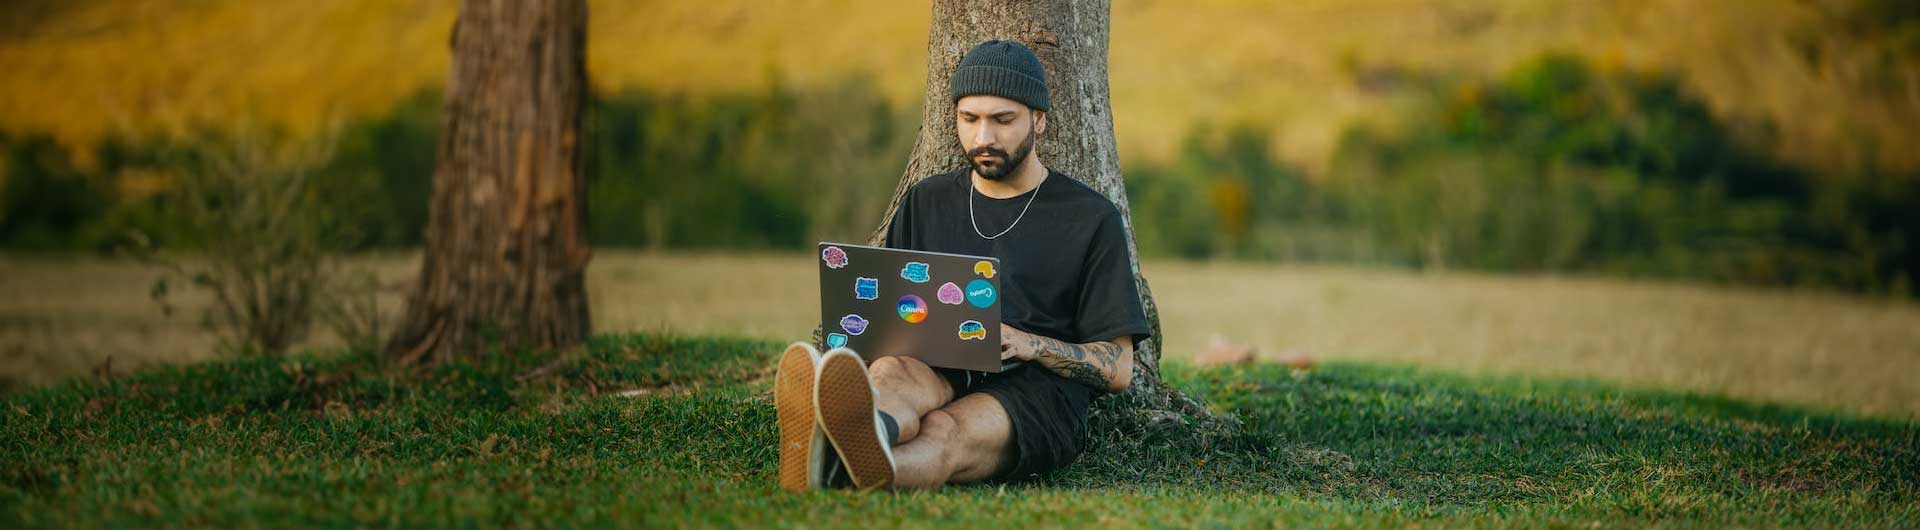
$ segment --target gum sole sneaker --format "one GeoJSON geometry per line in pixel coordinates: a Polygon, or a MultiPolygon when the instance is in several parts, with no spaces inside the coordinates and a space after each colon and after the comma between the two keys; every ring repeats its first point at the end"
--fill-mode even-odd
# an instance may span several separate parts
{"type": "Polygon", "coordinates": [[[819,426],[814,408],[814,386],[821,356],[811,344],[796,342],[788,347],[780,356],[776,376],[774,397],[779,428],[780,485],[791,492],[824,487],[823,460],[830,449],[824,433],[819,426]]]}
{"type": "Polygon", "coordinates": [[[875,395],[864,361],[850,350],[837,347],[823,357],[816,386],[815,410],[820,422],[856,488],[863,491],[887,487],[895,477],[895,466],[890,443],[876,414],[875,395]]]}

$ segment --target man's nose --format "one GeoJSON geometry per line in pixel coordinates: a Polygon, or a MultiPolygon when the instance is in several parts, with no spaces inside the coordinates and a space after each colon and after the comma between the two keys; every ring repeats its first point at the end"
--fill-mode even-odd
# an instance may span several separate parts
{"type": "Polygon", "coordinates": [[[991,126],[983,124],[975,129],[975,134],[974,143],[976,147],[982,147],[991,146],[994,140],[994,136],[991,126]]]}

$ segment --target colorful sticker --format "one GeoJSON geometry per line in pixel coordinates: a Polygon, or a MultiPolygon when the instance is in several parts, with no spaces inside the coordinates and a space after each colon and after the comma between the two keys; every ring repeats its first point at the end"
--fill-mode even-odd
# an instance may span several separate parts
{"type": "Polygon", "coordinates": [[[996,302],[997,294],[992,283],[982,279],[975,279],[970,282],[965,289],[965,296],[968,302],[978,308],[989,308],[996,302]]]}
{"type": "Polygon", "coordinates": [[[848,262],[848,256],[844,250],[836,246],[829,246],[822,250],[822,258],[826,265],[831,269],[838,269],[844,267],[848,262]]]}
{"type": "Polygon", "coordinates": [[[989,279],[994,278],[995,272],[992,262],[984,260],[976,262],[973,270],[975,274],[977,274],[989,279]]]}
{"type": "Polygon", "coordinates": [[[906,322],[916,324],[926,320],[928,313],[928,304],[920,297],[916,295],[905,295],[897,303],[897,310],[900,317],[906,322]]]}
{"type": "Polygon", "coordinates": [[[929,264],[921,262],[908,262],[901,271],[901,277],[915,283],[924,283],[930,280],[929,264]]]}
{"type": "Polygon", "coordinates": [[[845,331],[852,335],[860,335],[868,328],[868,321],[859,315],[855,314],[849,314],[840,319],[840,324],[845,331]]]}
{"type": "Polygon", "coordinates": [[[826,340],[826,344],[830,349],[844,347],[848,342],[848,336],[840,333],[828,333],[826,340]]]}
{"type": "Polygon", "coordinates": [[[964,294],[961,288],[952,282],[947,282],[938,288],[937,297],[938,301],[945,304],[956,305],[964,302],[964,294]]]}
{"type": "Polygon", "coordinates": [[[877,278],[856,277],[856,284],[854,290],[854,295],[856,299],[867,300],[873,300],[878,298],[878,282],[877,278]]]}
{"type": "Polygon", "coordinates": [[[985,327],[980,322],[973,320],[969,320],[961,323],[958,328],[958,336],[960,340],[984,340],[987,335],[985,327]]]}

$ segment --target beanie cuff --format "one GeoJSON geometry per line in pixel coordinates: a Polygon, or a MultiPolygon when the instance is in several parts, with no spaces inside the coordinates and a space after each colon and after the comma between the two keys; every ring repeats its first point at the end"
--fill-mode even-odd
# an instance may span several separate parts
{"type": "Polygon", "coordinates": [[[1012,69],[992,65],[972,64],[957,68],[950,81],[950,87],[954,101],[969,95],[993,95],[1018,101],[1037,111],[1048,112],[1048,90],[1045,82],[1031,77],[1012,69]]]}

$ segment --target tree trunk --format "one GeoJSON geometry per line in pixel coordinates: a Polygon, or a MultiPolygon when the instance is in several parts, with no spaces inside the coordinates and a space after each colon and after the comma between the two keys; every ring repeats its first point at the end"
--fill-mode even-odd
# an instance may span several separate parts
{"type": "Polygon", "coordinates": [[[591,253],[584,236],[587,203],[582,148],[583,106],[586,98],[585,45],[586,7],[583,0],[463,0],[451,39],[452,55],[433,181],[424,259],[420,275],[408,296],[404,316],[385,350],[404,363],[437,363],[496,347],[505,352],[566,347],[582,342],[591,330],[583,274],[591,253]]]}
{"type": "Polygon", "coordinates": [[[954,102],[950,99],[949,78],[963,56],[975,45],[990,39],[1017,40],[1032,49],[1046,68],[1051,110],[1047,115],[1048,129],[1035,148],[1048,167],[1062,172],[1106,195],[1122,211],[1134,275],[1154,337],[1135,346],[1135,371],[1131,387],[1120,399],[1107,399],[1095,418],[1126,424],[1124,431],[1140,428],[1158,431],[1173,425],[1210,427],[1210,433],[1232,420],[1214,416],[1203,406],[1161,382],[1159,366],[1163,337],[1157,308],[1140,267],[1113,128],[1107,69],[1110,6],[1105,0],[934,0],[928,48],[928,66],[922,124],[910,159],[888,209],[868,243],[882,245],[894,212],[909,188],[923,178],[951,170],[966,164],[954,126],[954,102]]]}

